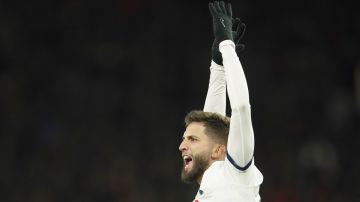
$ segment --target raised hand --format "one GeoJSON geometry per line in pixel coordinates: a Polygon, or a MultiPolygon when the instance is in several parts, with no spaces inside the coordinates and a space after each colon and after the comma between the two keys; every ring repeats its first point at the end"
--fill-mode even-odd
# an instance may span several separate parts
{"type": "MultiPolygon", "coordinates": [[[[233,40],[236,46],[236,51],[238,54],[244,50],[245,46],[242,42],[241,44],[241,40],[243,37],[245,32],[246,26],[239,18],[232,18],[231,31],[231,35],[230,39],[233,40]]],[[[220,16],[218,15],[213,15],[213,10],[216,6],[217,4],[216,2],[214,3],[209,3],[209,9],[213,17],[213,27],[215,38],[212,45],[212,57],[213,61],[219,65],[222,65],[222,56],[219,50],[219,44],[222,37],[216,37],[216,33],[220,32],[216,26],[219,26],[219,22],[222,25],[221,21],[216,20],[217,18],[213,16],[220,16]]],[[[230,13],[230,15],[232,15],[231,6],[229,3],[226,9],[225,7],[226,12],[226,13],[230,13]]],[[[224,7],[224,2],[220,3],[218,1],[219,7],[224,7]]]]}
{"type": "Polygon", "coordinates": [[[226,4],[222,1],[218,2],[218,1],[213,2],[215,3],[209,3],[209,10],[212,16],[213,20],[213,31],[215,39],[219,41],[220,42],[224,40],[233,40],[232,31],[233,20],[232,19],[232,10],[230,2],[226,4]]]}

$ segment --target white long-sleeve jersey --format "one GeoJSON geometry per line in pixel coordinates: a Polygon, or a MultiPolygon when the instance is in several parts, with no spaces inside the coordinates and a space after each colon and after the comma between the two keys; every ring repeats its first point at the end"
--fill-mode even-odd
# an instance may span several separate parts
{"type": "Polygon", "coordinates": [[[204,108],[204,111],[211,112],[215,112],[226,116],[226,87],[228,92],[232,113],[231,112],[230,128],[229,132],[226,157],[225,161],[215,161],[204,173],[199,190],[193,202],[223,202],[227,201],[236,202],[260,202],[259,189],[264,177],[254,164],[253,154],[254,152],[254,136],[251,119],[251,115],[248,89],[246,79],[240,62],[235,50],[235,44],[230,40],[224,40],[219,45],[219,49],[222,54],[224,67],[211,62],[209,86],[204,108]]]}

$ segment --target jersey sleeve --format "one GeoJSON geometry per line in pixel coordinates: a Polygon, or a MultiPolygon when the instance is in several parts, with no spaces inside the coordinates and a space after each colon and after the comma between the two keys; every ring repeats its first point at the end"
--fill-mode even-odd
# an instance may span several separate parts
{"type": "Polygon", "coordinates": [[[235,51],[235,45],[230,39],[220,42],[219,49],[222,54],[228,93],[231,107],[231,117],[230,126],[227,149],[227,160],[230,161],[233,166],[242,171],[246,171],[248,167],[252,165],[253,154],[254,150],[254,136],[251,119],[251,112],[250,108],[248,87],[243,69],[239,59],[235,51]]]}
{"type": "Polygon", "coordinates": [[[214,112],[219,113],[225,116],[226,114],[226,87],[225,74],[224,67],[219,65],[212,61],[211,63],[210,70],[210,78],[209,83],[208,90],[203,111],[208,112],[214,112]]]}

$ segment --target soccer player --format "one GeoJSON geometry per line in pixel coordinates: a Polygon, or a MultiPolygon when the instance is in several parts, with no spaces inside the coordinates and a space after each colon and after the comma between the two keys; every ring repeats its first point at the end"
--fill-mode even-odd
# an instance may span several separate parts
{"type": "Polygon", "coordinates": [[[186,129],[184,133],[182,141],[179,147],[183,160],[183,167],[181,175],[182,180],[186,182],[197,182],[200,186],[194,202],[260,202],[259,189],[264,177],[254,164],[253,151],[254,153],[254,137],[251,119],[249,96],[246,79],[240,62],[235,50],[236,46],[234,40],[238,43],[244,33],[245,25],[240,22],[237,27],[237,31],[232,31],[233,23],[231,3],[218,2],[209,3],[209,9],[212,16],[213,24],[214,39],[209,86],[203,111],[192,111],[187,114],[185,118],[186,129]],[[226,87],[228,94],[231,107],[231,118],[226,117],[226,87]]]}

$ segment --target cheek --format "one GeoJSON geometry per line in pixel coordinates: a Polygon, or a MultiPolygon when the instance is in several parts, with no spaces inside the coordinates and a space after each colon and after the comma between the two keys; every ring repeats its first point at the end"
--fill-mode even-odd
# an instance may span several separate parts
{"type": "Polygon", "coordinates": [[[197,156],[210,157],[212,152],[211,151],[211,147],[210,147],[206,145],[202,145],[200,146],[199,146],[195,148],[193,148],[192,153],[195,156],[197,156]]]}
{"type": "Polygon", "coordinates": [[[210,155],[212,150],[213,144],[211,144],[211,142],[203,140],[201,141],[195,142],[189,145],[189,149],[192,153],[193,154],[202,154],[202,155],[206,154],[210,155]]]}

